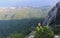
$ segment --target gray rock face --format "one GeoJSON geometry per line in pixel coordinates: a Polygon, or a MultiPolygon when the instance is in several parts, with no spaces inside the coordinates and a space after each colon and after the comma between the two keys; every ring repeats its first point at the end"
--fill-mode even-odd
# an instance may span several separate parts
{"type": "Polygon", "coordinates": [[[45,20],[42,25],[44,26],[47,25],[51,25],[49,26],[54,25],[60,25],[60,2],[59,2],[55,5],[57,6],[54,6],[48,14],[47,18],[45,20]]]}

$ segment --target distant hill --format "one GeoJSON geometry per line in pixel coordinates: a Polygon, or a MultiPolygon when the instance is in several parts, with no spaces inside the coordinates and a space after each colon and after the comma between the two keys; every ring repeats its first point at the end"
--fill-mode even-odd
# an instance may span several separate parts
{"type": "Polygon", "coordinates": [[[31,18],[35,17],[33,18],[42,18],[46,17],[46,16],[51,8],[52,7],[2,7],[4,8],[0,8],[0,20],[13,20],[14,18],[14,20],[18,19],[19,20],[20,19],[31,18]]]}

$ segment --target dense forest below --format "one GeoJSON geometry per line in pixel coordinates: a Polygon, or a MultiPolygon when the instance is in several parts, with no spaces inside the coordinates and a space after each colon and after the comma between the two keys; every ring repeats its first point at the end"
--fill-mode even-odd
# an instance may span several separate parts
{"type": "Polygon", "coordinates": [[[44,18],[38,18],[40,19],[34,18],[31,19],[31,18],[28,19],[16,20],[0,20],[0,36],[5,36],[6,37],[12,34],[13,33],[22,33],[26,35],[32,31],[34,30],[37,25],[38,22],[43,22],[44,20],[44,18]]]}

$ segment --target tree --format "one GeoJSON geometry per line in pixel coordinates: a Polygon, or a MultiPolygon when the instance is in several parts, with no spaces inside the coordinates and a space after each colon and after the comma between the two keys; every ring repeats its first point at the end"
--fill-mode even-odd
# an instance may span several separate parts
{"type": "Polygon", "coordinates": [[[54,33],[51,28],[48,27],[48,25],[44,26],[46,27],[39,26],[43,28],[38,28],[41,30],[37,31],[36,29],[35,37],[33,38],[54,38],[54,33]]]}

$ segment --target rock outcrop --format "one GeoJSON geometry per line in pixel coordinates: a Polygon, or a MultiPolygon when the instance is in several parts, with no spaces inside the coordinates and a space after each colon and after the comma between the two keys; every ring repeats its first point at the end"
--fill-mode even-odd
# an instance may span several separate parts
{"type": "Polygon", "coordinates": [[[55,5],[57,6],[54,6],[48,14],[47,18],[45,20],[42,25],[45,26],[45,25],[49,25],[53,27],[56,26],[60,25],[60,2],[59,2],[55,5]]]}

